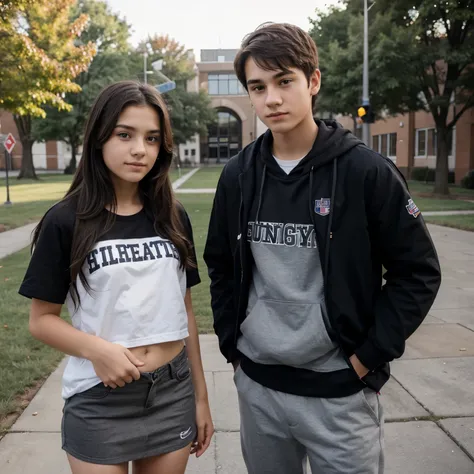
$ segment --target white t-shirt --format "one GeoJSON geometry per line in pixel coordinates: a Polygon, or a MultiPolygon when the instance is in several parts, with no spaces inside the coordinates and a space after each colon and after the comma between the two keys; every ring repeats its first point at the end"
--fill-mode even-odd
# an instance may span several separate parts
{"type": "MultiPolygon", "coordinates": [[[[200,282],[197,267],[187,271],[181,268],[179,255],[172,242],[157,235],[152,221],[143,210],[133,216],[117,216],[113,227],[103,235],[88,254],[83,265],[83,271],[91,290],[87,291],[78,276],[76,282],[77,290],[80,297],[80,306],[75,306],[69,287],[70,281],[69,272],[71,245],[75,213],[67,204],[61,202],[49,211],[44,221],[42,230],[20,291],[25,296],[59,304],[66,302],[73,326],[82,331],[128,348],[185,339],[188,335],[187,315],[184,300],[186,289],[200,282]]],[[[66,399],[77,393],[82,392],[101,382],[89,360],[71,356],[64,371],[62,396],[66,399]]],[[[192,241],[192,231],[186,212],[182,210],[184,227],[188,238],[192,241]]]]}
{"type": "Polygon", "coordinates": [[[276,158],[273,154],[273,156],[275,160],[285,173],[288,174],[302,161],[304,157],[294,160],[283,160],[276,158]]]}

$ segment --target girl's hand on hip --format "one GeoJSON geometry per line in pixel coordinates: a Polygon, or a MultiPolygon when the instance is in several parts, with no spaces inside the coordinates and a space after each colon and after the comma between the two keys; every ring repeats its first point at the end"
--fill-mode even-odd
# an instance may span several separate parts
{"type": "Polygon", "coordinates": [[[126,348],[118,344],[103,341],[90,359],[97,375],[106,386],[110,386],[111,388],[122,387],[131,382],[140,378],[140,373],[138,367],[145,365],[126,348]]]}

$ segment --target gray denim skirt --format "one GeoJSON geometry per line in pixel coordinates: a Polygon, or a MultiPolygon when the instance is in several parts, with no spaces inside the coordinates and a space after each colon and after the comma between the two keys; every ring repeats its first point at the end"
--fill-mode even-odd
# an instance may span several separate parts
{"type": "Polygon", "coordinates": [[[111,465],[159,455],[178,450],[190,444],[196,437],[196,418],[195,397],[189,363],[185,348],[181,353],[169,363],[157,369],[153,372],[143,373],[139,380],[114,389],[107,387],[101,383],[66,400],[63,411],[62,430],[62,448],[73,457],[89,463],[111,465]]]}

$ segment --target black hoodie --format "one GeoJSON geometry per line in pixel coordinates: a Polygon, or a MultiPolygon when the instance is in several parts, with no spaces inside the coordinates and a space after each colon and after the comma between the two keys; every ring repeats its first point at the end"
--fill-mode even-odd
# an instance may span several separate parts
{"type": "MultiPolygon", "coordinates": [[[[300,395],[332,397],[350,395],[366,385],[378,391],[389,377],[388,362],[403,355],[406,340],[422,322],[433,302],[440,284],[440,270],[436,252],[421,215],[409,194],[405,181],[391,161],[370,150],[348,131],[333,121],[317,121],[319,132],[311,151],[287,177],[271,155],[272,136],[270,130],[229,161],[221,174],[215,198],[204,257],[209,269],[214,325],[222,352],[228,361],[242,360],[242,368],[251,378],[273,389],[300,395]],[[315,248],[319,251],[324,282],[325,324],[328,334],[335,346],[341,349],[348,368],[327,373],[281,364],[256,363],[236,350],[241,326],[248,314],[249,292],[255,263],[250,250],[251,232],[248,225],[261,222],[262,209],[264,225],[270,222],[283,223],[277,216],[294,214],[293,222],[314,226],[315,248]],[[349,358],[354,353],[371,372],[360,381],[350,365],[349,358]],[[386,269],[385,284],[382,288],[382,264],[386,269]],[[276,183],[285,183],[284,189],[276,183]]],[[[286,235],[290,240],[296,232],[290,230],[286,235]]],[[[303,237],[308,236],[308,230],[302,230],[303,237]]]]}

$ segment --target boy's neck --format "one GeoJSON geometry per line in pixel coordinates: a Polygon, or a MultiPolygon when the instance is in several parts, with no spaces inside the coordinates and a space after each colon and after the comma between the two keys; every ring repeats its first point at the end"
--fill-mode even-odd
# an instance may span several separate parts
{"type": "Polygon", "coordinates": [[[302,121],[299,125],[287,133],[276,133],[272,132],[273,138],[273,147],[272,154],[281,160],[297,160],[307,155],[312,148],[318,133],[318,127],[311,114],[307,118],[302,121]]]}

